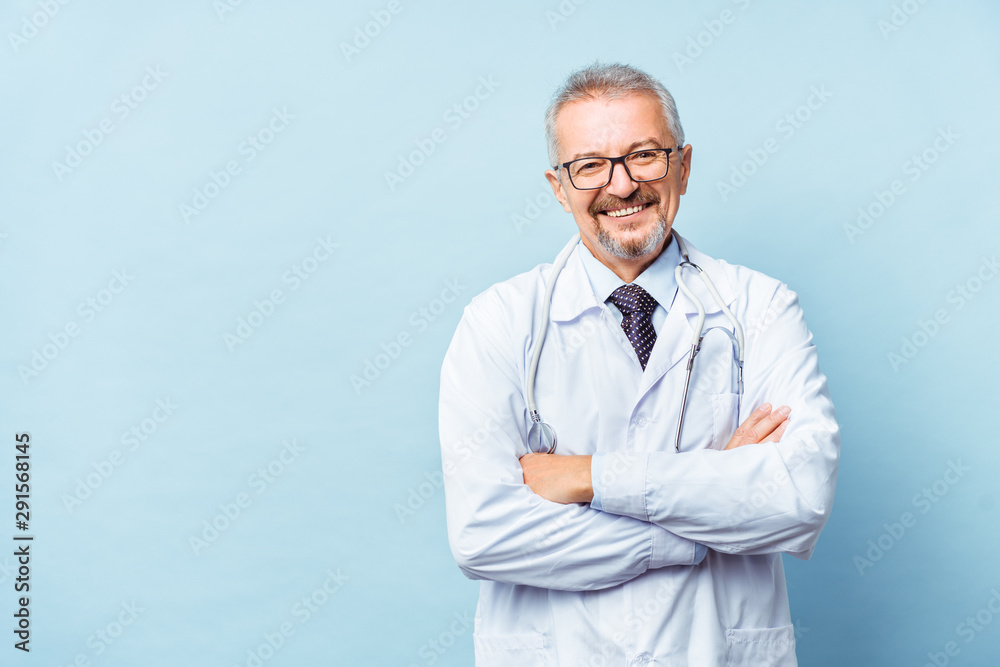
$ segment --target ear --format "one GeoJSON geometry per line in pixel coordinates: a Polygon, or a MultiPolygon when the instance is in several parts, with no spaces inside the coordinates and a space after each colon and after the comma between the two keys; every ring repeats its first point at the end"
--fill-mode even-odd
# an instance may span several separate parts
{"type": "Polygon", "coordinates": [[[691,144],[687,144],[681,151],[680,185],[680,194],[682,195],[686,193],[687,184],[691,169],[692,161],[692,152],[693,150],[691,144]]]}
{"type": "Polygon", "coordinates": [[[559,201],[567,213],[572,213],[572,212],[561,181],[558,172],[550,169],[545,171],[545,176],[549,183],[557,200],[559,201]]]}

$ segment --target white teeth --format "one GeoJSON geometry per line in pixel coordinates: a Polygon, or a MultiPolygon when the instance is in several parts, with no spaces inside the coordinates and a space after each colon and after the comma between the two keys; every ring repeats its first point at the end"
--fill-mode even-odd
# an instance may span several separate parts
{"type": "Polygon", "coordinates": [[[642,206],[635,206],[632,207],[615,211],[610,211],[605,213],[610,217],[620,217],[638,212],[644,207],[642,206]]]}

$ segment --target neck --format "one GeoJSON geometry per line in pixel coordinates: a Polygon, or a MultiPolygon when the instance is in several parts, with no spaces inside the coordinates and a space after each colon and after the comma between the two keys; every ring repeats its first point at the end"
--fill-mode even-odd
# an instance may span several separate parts
{"type": "Polygon", "coordinates": [[[659,247],[650,253],[634,258],[622,258],[611,254],[598,244],[592,245],[590,239],[581,237],[583,243],[593,255],[597,259],[626,283],[631,283],[649,267],[671,243],[673,236],[671,232],[659,247]]]}

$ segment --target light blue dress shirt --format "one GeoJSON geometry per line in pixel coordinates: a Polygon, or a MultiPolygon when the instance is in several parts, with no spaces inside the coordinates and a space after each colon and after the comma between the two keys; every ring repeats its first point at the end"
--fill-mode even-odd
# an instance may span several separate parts
{"type": "MultiPolygon", "coordinates": [[[[677,242],[671,235],[669,244],[652,263],[632,282],[641,287],[656,300],[657,305],[651,317],[653,328],[658,335],[678,291],[674,271],[681,260],[677,242]]],[[[625,284],[612,270],[597,259],[582,242],[575,248],[582,261],[591,286],[597,299],[606,305],[620,324],[624,318],[622,312],[608,299],[615,290],[625,284]]],[[[591,472],[594,497],[590,504],[593,509],[602,510],[600,483],[603,457],[593,455],[591,472]]],[[[706,546],[696,542],[695,564],[701,562],[707,552],[706,546]]]]}
{"type": "MultiPolygon", "coordinates": [[[[681,260],[676,241],[671,237],[671,242],[660,254],[635,280],[633,284],[639,285],[657,301],[657,306],[652,315],[652,323],[654,330],[658,335],[677,292],[674,270],[681,260]]],[[[621,311],[612,303],[607,301],[613,292],[625,283],[611,269],[595,258],[588,248],[581,242],[576,249],[582,260],[590,283],[599,302],[605,302],[620,324],[623,318],[621,311]]]]}

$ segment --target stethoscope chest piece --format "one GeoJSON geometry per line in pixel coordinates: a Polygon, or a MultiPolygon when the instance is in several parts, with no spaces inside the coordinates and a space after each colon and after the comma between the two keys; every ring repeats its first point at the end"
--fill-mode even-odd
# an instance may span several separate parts
{"type": "MultiPolygon", "coordinates": [[[[692,332],[691,351],[686,367],[686,373],[675,439],[675,451],[679,452],[688,394],[695,357],[707,332],[704,328],[706,313],[705,307],[697,296],[682,279],[682,268],[687,267],[695,269],[722,312],[733,326],[733,333],[722,327],[718,327],[728,334],[732,342],[738,378],[738,393],[737,412],[740,408],[743,390],[744,334],[741,325],[706,272],[689,258],[686,245],[676,232],[672,232],[678,244],[678,250],[683,261],[675,268],[675,278],[677,286],[697,309],[696,326],[692,332]]],[[[528,431],[527,444],[529,451],[539,453],[553,453],[556,448],[556,434],[553,427],[542,421],[538,413],[534,392],[535,380],[541,352],[549,322],[549,315],[555,281],[566,264],[572,251],[580,240],[580,234],[575,234],[554,262],[545,292],[542,312],[527,374],[527,404],[532,423],[528,431]]]]}
{"type": "Polygon", "coordinates": [[[539,421],[533,421],[528,431],[527,444],[530,451],[536,453],[554,453],[557,442],[557,437],[554,428],[545,422],[539,421]]]}

